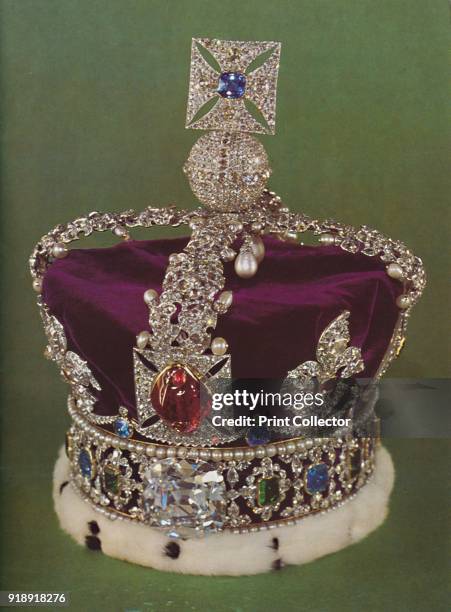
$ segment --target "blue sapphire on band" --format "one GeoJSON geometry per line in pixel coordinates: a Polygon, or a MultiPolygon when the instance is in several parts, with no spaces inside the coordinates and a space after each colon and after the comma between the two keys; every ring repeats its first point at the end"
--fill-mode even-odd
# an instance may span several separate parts
{"type": "Polygon", "coordinates": [[[259,445],[266,444],[270,441],[271,437],[270,431],[267,427],[263,426],[254,426],[247,431],[246,436],[246,440],[249,446],[253,447],[259,445]]]}
{"type": "Polygon", "coordinates": [[[229,99],[238,99],[244,96],[246,88],[246,76],[239,72],[222,72],[219,77],[217,92],[224,98],[229,99]]]}
{"type": "Polygon", "coordinates": [[[117,435],[122,438],[126,438],[130,437],[131,433],[131,430],[130,425],[128,420],[124,418],[118,418],[114,423],[114,430],[117,435]]]}
{"type": "Polygon", "coordinates": [[[78,459],[78,463],[82,476],[87,478],[91,478],[93,470],[92,465],[91,455],[89,451],[83,448],[80,451],[78,459]]]}
{"type": "Polygon", "coordinates": [[[310,467],[307,472],[305,486],[307,493],[312,494],[325,491],[327,489],[329,481],[328,470],[328,466],[324,463],[320,463],[310,467]]]}

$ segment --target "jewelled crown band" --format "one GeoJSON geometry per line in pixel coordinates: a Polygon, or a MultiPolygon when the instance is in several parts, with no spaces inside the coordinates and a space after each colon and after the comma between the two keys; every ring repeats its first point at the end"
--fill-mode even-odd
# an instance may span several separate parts
{"type": "MultiPolygon", "coordinates": [[[[214,381],[230,379],[234,369],[226,338],[213,335],[220,317],[225,317],[233,304],[233,293],[225,287],[224,263],[234,262],[234,270],[243,283],[256,275],[265,258],[264,235],[292,242],[305,232],[312,232],[323,246],[334,245],[347,253],[379,259],[385,265],[387,275],[399,283],[396,300],[399,313],[388,347],[375,375],[379,379],[403,346],[408,318],[426,283],[422,262],[403,244],[365,226],[354,227],[331,220],[320,221],[288,209],[277,195],[265,188],[271,172],[265,148],[250,133],[273,134],[275,130],[276,90],[281,44],[273,42],[246,42],[193,39],[187,115],[188,128],[208,130],[193,146],[183,169],[202,207],[189,211],[170,208],[148,208],[141,212],[92,213],[55,228],[38,242],[29,261],[48,344],[45,356],[56,362],[70,388],[70,413],[73,419],[67,446],[72,482],[81,495],[110,517],[119,516],[170,529],[192,528],[197,532],[294,520],[316,511],[331,508],[353,495],[368,479],[373,469],[374,441],[368,438],[275,441],[263,438],[255,448],[247,447],[240,430],[215,428],[211,420],[211,388],[214,381]],[[111,231],[117,237],[128,241],[132,228],[143,228],[188,225],[192,234],[181,252],[170,255],[160,290],[149,289],[142,295],[148,311],[148,328],[140,332],[129,350],[135,394],[135,405],[114,404],[99,412],[99,396],[103,391],[88,360],[81,357],[66,337],[65,327],[44,302],[46,270],[54,261],[70,256],[69,243],[95,232],[111,231]]],[[[331,381],[354,377],[365,369],[362,351],[350,335],[353,312],[340,308],[320,331],[309,358],[286,372],[286,380],[295,379],[327,392],[331,381]]]]}

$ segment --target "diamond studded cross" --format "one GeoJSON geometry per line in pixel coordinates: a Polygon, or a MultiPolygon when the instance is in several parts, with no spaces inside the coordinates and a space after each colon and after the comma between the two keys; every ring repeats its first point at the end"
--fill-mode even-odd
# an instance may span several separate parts
{"type": "Polygon", "coordinates": [[[270,134],[275,134],[276,94],[281,44],[277,42],[257,42],[225,41],[203,38],[193,38],[192,43],[190,79],[186,123],[186,127],[191,129],[216,130],[270,134]]]}

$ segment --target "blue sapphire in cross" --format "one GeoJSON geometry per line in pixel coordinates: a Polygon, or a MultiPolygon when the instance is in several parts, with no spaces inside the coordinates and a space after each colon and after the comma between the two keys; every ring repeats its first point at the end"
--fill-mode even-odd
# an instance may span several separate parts
{"type": "Polygon", "coordinates": [[[229,99],[238,99],[244,96],[246,88],[246,76],[239,72],[222,72],[219,77],[217,92],[223,97],[229,99]]]}

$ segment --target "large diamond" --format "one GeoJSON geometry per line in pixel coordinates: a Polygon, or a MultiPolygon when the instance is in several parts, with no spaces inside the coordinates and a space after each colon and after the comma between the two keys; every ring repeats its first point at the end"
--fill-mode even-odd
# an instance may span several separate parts
{"type": "Polygon", "coordinates": [[[145,487],[143,493],[144,505],[148,520],[152,524],[164,527],[178,535],[190,535],[194,532],[214,532],[222,527],[225,513],[225,486],[222,476],[212,464],[204,461],[191,462],[169,458],[152,464],[145,472],[143,478],[145,487]]]}
{"type": "Polygon", "coordinates": [[[182,364],[174,364],[166,367],[159,373],[154,382],[151,392],[151,402],[154,409],[159,416],[173,428],[183,433],[188,433],[196,430],[202,419],[209,414],[211,407],[211,397],[207,389],[198,376],[193,370],[182,364]]]}

